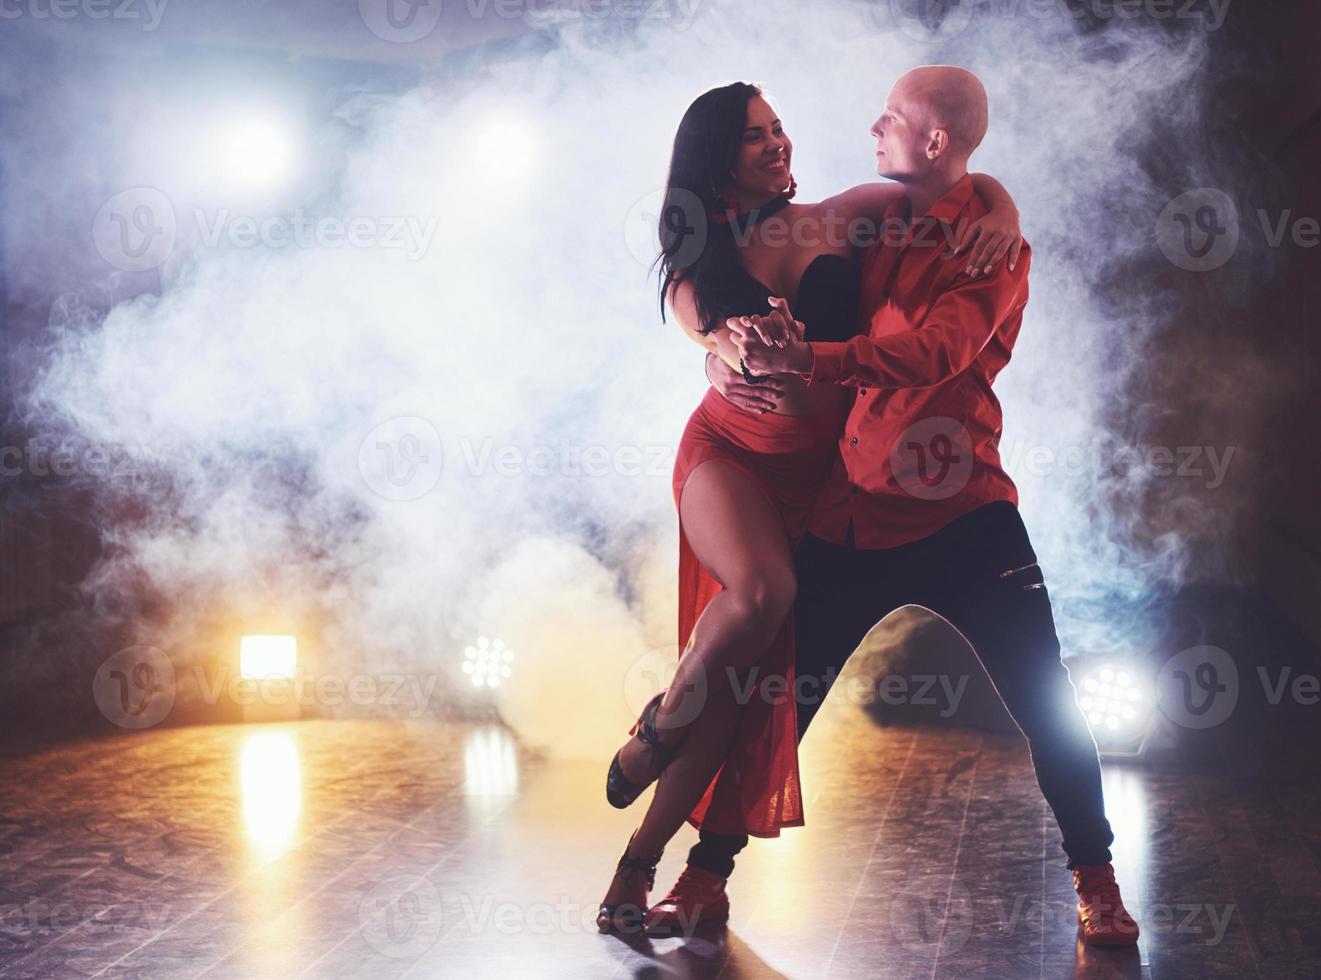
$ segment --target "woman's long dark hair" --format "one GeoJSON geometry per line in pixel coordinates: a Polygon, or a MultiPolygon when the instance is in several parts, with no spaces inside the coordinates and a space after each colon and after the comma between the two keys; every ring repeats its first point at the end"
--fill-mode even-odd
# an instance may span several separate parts
{"type": "Polygon", "coordinates": [[[710,215],[724,212],[728,206],[721,198],[721,191],[731,188],[746,124],[748,101],[762,93],[759,85],[739,81],[704,92],[690,106],[681,120],[675,137],[659,227],[660,253],[658,257],[661,316],[665,321],[665,303],[674,284],[691,281],[702,334],[710,333],[728,316],[749,312],[746,299],[750,286],[756,285],[739,258],[731,225],[712,222],[710,215]]]}

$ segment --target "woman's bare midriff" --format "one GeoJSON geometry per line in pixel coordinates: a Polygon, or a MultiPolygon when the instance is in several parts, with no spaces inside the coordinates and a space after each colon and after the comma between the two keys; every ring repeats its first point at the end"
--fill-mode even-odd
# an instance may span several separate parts
{"type": "Polygon", "coordinates": [[[792,415],[807,415],[821,412],[838,410],[848,401],[848,391],[844,386],[820,383],[810,386],[797,375],[782,375],[786,388],[786,394],[781,398],[775,414],[792,415]]]}

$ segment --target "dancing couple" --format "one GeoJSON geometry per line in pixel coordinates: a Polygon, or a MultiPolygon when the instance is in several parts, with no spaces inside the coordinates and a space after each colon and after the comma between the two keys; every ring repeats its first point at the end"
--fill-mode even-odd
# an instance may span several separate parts
{"type": "Polygon", "coordinates": [[[756,85],[736,83],[706,92],[689,107],[676,132],[660,232],[661,316],[667,305],[684,332],[706,349],[709,390],[683,429],[673,481],[680,533],[679,658],[672,684],[649,702],[608,770],[606,795],[613,806],[627,807],[654,781],[655,794],[619,861],[596,921],[601,930],[665,935],[729,919],[727,880],[749,836],[769,837],[804,823],[797,744],[840,668],[874,624],[902,605],[922,605],[948,620],[969,641],[1028,744],[1039,785],[1061,829],[1087,943],[1131,945],[1139,934],[1115,884],[1097,751],[1063,664],[1044,579],[1016,506],[1017,493],[998,456],[1002,412],[990,385],[1009,359],[1026,303],[1030,250],[1019,235],[1017,209],[997,181],[966,169],[987,128],[987,99],[979,79],[961,68],[926,65],[899,79],[874,125],[877,172],[893,182],[864,184],[815,204],[794,202],[793,146],[770,102],[756,85]],[[674,888],[655,906],[647,902],[663,850],[686,819],[701,833],[674,888]],[[707,212],[704,235],[684,206],[696,199],[707,212]],[[822,695],[802,704],[794,696],[806,680],[822,695]]]}

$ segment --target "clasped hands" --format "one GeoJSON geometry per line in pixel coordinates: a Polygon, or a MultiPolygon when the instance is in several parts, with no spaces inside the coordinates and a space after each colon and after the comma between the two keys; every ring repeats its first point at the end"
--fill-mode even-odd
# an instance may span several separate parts
{"type": "Polygon", "coordinates": [[[808,374],[812,371],[813,357],[811,347],[804,340],[805,326],[794,318],[786,299],[772,296],[768,301],[772,307],[771,313],[764,316],[739,316],[726,318],[726,326],[747,370],[755,374],[770,374],[787,373],[808,374]]]}

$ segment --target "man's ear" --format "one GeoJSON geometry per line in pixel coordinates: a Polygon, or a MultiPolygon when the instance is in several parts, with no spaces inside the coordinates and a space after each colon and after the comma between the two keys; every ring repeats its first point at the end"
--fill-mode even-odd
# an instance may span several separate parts
{"type": "Polygon", "coordinates": [[[941,129],[932,130],[926,150],[926,154],[929,160],[936,161],[949,150],[950,140],[948,131],[941,129]]]}

